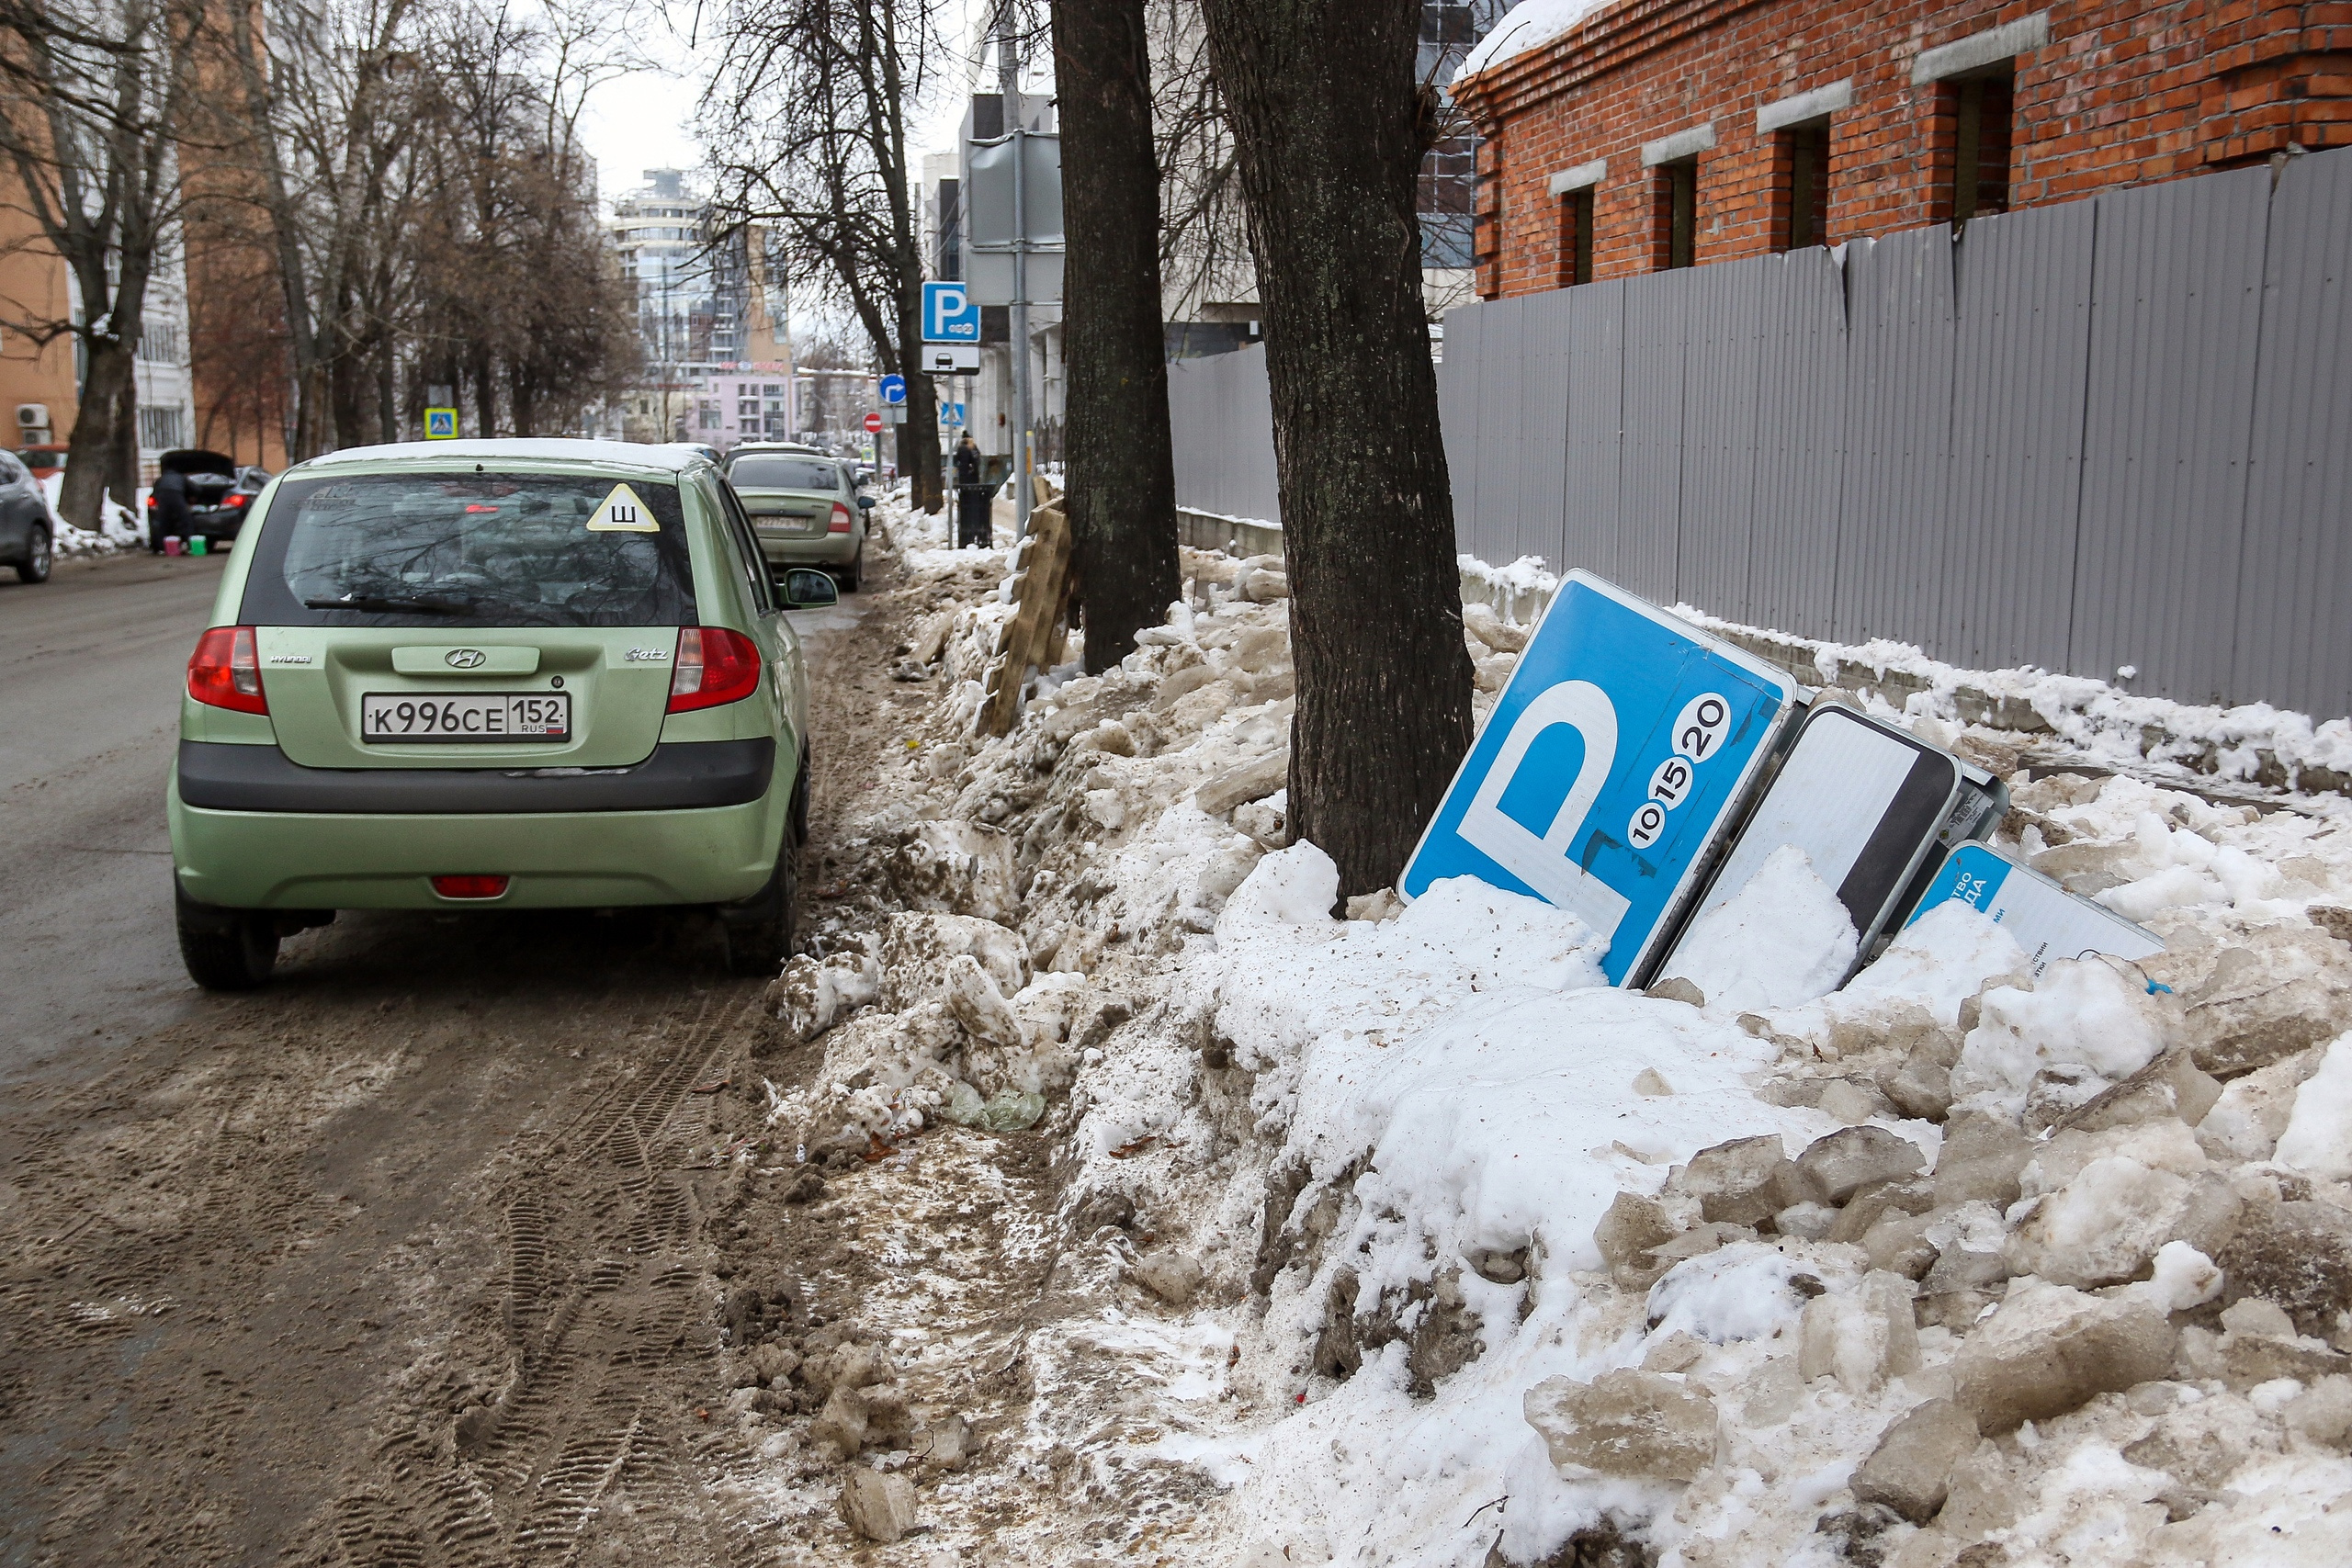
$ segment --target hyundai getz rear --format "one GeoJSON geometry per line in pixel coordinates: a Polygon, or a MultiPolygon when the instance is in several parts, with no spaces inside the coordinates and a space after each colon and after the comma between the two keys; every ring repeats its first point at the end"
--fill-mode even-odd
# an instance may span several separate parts
{"type": "Polygon", "coordinates": [[[833,584],[818,571],[791,573],[780,598],[738,501],[706,457],[671,449],[584,441],[477,441],[353,449],[288,469],[256,502],[188,669],[180,741],[168,795],[181,946],[191,977],[210,989],[250,988],[268,977],[281,938],[352,908],[434,910],[690,906],[716,908],[739,972],[770,974],[790,947],[795,854],[807,817],[807,671],[785,608],[833,602],[833,584]]]}

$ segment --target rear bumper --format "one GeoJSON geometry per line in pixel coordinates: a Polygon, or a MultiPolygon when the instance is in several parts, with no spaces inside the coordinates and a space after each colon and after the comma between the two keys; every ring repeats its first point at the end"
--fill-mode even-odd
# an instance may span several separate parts
{"type": "Polygon", "coordinates": [[[753,897],[768,883],[786,829],[791,787],[789,770],[775,770],[764,793],[742,804],[696,809],[563,811],[435,814],[226,810],[197,807],[183,798],[176,773],[166,799],[175,870],[181,888],[197,902],[234,908],[344,909],[560,908],[732,902],[753,897]],[[507,894],[496,900],[447,900],[432,892],[430,877],[448,874],[501,874],[512,878],[507,894]]]}
{"type": "Polygon", "coordinates": [[[316,769],[295,764],[277,746],[181,740],[175,774],[179,798],[191,807],[223,811],[347,815],[592,813],[705,809],[750,803],[768,793],[775,768],[775,742],[763,736],[752,739],[660,744],[643,762],[616,769],[316,769]]]}
{"type": "Polygon", "coordinates": [[[850,533],[796,538],[760,537],[760,544],[764,558],[774,566],[847,567],[852,564],[863,541],[863,531],[854,527],[850,533]]]}

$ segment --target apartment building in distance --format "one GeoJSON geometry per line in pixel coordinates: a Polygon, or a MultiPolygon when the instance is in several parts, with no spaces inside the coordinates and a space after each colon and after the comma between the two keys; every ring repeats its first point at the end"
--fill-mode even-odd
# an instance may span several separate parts
{"type": "Polygon", "coordinates": [[[1476,291],[1488,299],[1912,229],[2352,143],[2352,4],[2287,5],[2260,0],[2082,0],[2037,6],[1992,0],[1623,0],[1580,6],[1573,0],[1534,0],[1506,17],[1453,89],[1480,131],[1476,291]]]}
{"type": "Polygon", "coordinates": [[[615,199],[607,227],[625,278],[634,289],[646,368],[643,381],[618,399],[616,434],[639,442],[693,441],[724,448],[741,440],[788,436],[801,429],[788,337],[779,319],[780,288],[771,289],[762,231],[754,227],[726,232],[714,232],[707,205],[679,169],[645,170],[645,186],[615,199]]]}

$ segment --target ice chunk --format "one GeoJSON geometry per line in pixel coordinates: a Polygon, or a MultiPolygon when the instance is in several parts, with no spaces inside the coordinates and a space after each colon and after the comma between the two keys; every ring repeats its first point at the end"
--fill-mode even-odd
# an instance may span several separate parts
{"type": "Polygon", "coordinates": [[[1809,1302],[1804,1310],[1800,1343],[1800,1374],[1807,1381],[1825,1376],[1833,1377],[1850,1393],[1862,1395],[1919,1367],[1919,1348],[1909,1283],[1894,1273],[1876,1270],[1866,1276],[1858,1291],[1826,1293],[1809,1302]]]}
{"type": "Polygon", "coordinates": [[[2246,932],[2244,946],[2224,950],[2205,983],[2188,993],[2185,1016],[2186,1033],[2201,1068],[2219,1077],[2234,1077],[2337,1036],[2352,998],[2352,953],[2324,931],[2307,926],[2276,926],[2246,932]]]}
{"type": "Polygon", "coordinates": [[[2267,1066],[2227,1084],[2213,1107],[2197,1125],[2197,1137],[2209,1155],[2218,1159],[2262,1160],[2270,1158],[2290,1118],[2298,1089],[2319,1067],[2325,1053],[2316,1046],[2267,1066]]]}
{"type": "Polygon", "coordinates": [[[2141,1069],[2058,1119],[2054,1125],[2064,1129],[2098,1131],[2169,1117],[2194,1127],[2210,1112],[2223,1092],[2221,1084],[2197,1067],[2189,1051],[2177,1047],[2158,1056],[2141,1069]]]}
{"type": "Polygon", "coordinates": [[[2014,1286],[1996,1312],[1969,1335],[1950,1365],[1955,1400],[1988,1433],[2007,1432],[2024,1421],[2046,1419],[2077,1408],[2098,1393],[2120,1392],[2165,1375],[2172,1362],[2176,1334],[2165,1314],[2143,1299],[2098,1297],[2061,1285],[2014,1286]]]}
{"type": "Polygon", "coordinates": [[[1547,1379],[1530,1389],[1522,1400],[1525,1418],[1544,1438],[1553,1464],[1563,1471],[1584,1470],[1609,1475],[1682,1482],[1694,1480],[1713,1463],[1716,1450],[1716,1411],[1712,1398],[1671,1376],[1629,1369],[1606,1371],[1589,1385],[1562,1376],[1547,1379]]]}
{"type": "Polygon", "coordinates": [[[1624,1191],[1618,1192],[1595,1227],[1592,1239],[1619,1286],[1628,1287],[1647,1281],[1657,1270],[1648,1257],[1649,1250],[1672,1239],[1676,1232],[1662,1205],[1653,1199],[1624,1191]]]}
{"type": "Polygon", "coordinates": [[[1731,1012],[1792,1007],[1829,993],[1843,981],[1858,952],[1859,939],[1848,911],[1815,871],[1801,847],[1784,845],[1771,852],[1737,894],[1694,922],[1674,951],[1668,972],[1696,986],[1714,1009],[1731,1012]]]}
{"type": "Polygon", "coordinates": [[[1264,856],[1231,897],[1217,922],[1221,941],[1251,925],[1319,926],[1331,923],[1331,912],[1339,900],[1339,873],[1331,858],[1313,843],[1303,840],[1264,856]]]}
{"type": "Polygon", "coordinates": [[[2153,1169],[2124,1155],[2093,1160],[2055,1193],[2049,1194],[2012,1235],[2007,1258],[2017,1272],[2033,1274],[2058,1284],[2092,1287],[2132,1280],[2172,1235],[2188,1208],[2190,1183],[2186,1178],[2166,1170],[2153,1169]]]}
{"type": "Polygon", "coordinates": [[[2329,1180],[2352,1179],[2352,1032],[2336,1038],[2327,1048],[2318,1070],[2297,1089],[2291,1113],[2275,1148],[2277,1161],[2329,1180]]]}
{"type": "Polygon", "coordinates": [[[1653,1335],[1688,1332],[1713,1344],[1762,1337],[1796,1322],[1807,1301],[1824,1290],[1821,1279],[1768,1244],[1743,1241],[1679,1263],[1666,1273],[1650,1291],[1647,1300],[1648,1325],[1653,1335]]]}
{"type": "Polygon", "coordinates": [[[1158,1299],[1180,1308],[1190,1303],[1198,1290],[1204,1273],[1199,1262],[1184,1253],[1170,1250],[1154,1253],[1139,1260],[1129,1272],[1136,1281],[1158,1299]]]}
{"type": "Polygon", "coordinates": [[[1855,1472],[1850,1486],[1858,1502],[1883,1505],[1915,1523],[1925,1524],[1944,1506],[1954,1467],[1974,1451],[1981,1436],[1973,1416],[1950,1399],[1933,1399],[1913,1409],[1888,1427],[1871,1454],[1855,1472]]]}
{"type": "Polygon", "coordinates": [[[1935,1168],[1935,1200],[1940,1207],[1979,1200],[2005,1208],[2019,1197],[2019,1174],[2034,1155],[2034,1145],[2014,1120],[1996,1113],[1970,1112],[1952,1117],[1946,1124],[1935,1168]]]}
{"type": "Polygon", "coordinates": [[[887,1544],[899,1541],[916,1525],[917,1495],[913,1484],[902,1476],[854,1467],[843,1485],[839,1504],[842,1517],[857,1534],[870,1540],[887,1544]]]}
{"type": "Polygon", "coordinates": [[[1877,1125],[1852,1126],[1827,1135],[1808,1145],[1795,1161],[1796,1175],[1809,1197],[1832,1203],[1844,1203],[1860,1189],[1871,1183],[1899,1179],[1923,1170],[1927,1162],[1917,1145],[1877,1125]]]}
{"type": "Polygon", "coordinates": [[[2039,1072],[2054,1064],[2084,1066],[2103,1079],[2120,1079],[2146,1065],[2165,1046],[2165,1015],[2143,985],[2095,959],[2053,961],[2031,992],[2007,987],[1992,988],[1980,998],[1979,1021],[1966,1039],[1951,1081],[1956,1099],[1984,1092],[2010,1105],[2020,1104],[2039,1072]]]}
{"type": "Polygon", "coordinates": [[[1776,1195],[1782,1168],[1788,1164],[1781,1139],[1775,1134],[1722,1143],[1699,1152],[1670,1181],[1670,1189],[1699,1199],[1704,1219],[1753,1226],[1783,1205],[1776,1195]]]}

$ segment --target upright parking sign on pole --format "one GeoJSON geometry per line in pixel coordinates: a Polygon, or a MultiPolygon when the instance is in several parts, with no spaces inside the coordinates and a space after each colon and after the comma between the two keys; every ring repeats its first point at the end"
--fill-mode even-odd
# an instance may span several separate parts
{"type": "Polygon", "coordinates": [[[1562,584],[1399,881],[1404,894],[1417,897],[1441,878],[1464,875],[1536,897],[1577,914],[1611,943],[1602,968],[1615,985],[1642,984],[1798,710],[1804,694],[1790,675],[1587,572],[1572,571],[1562,584]]]}

